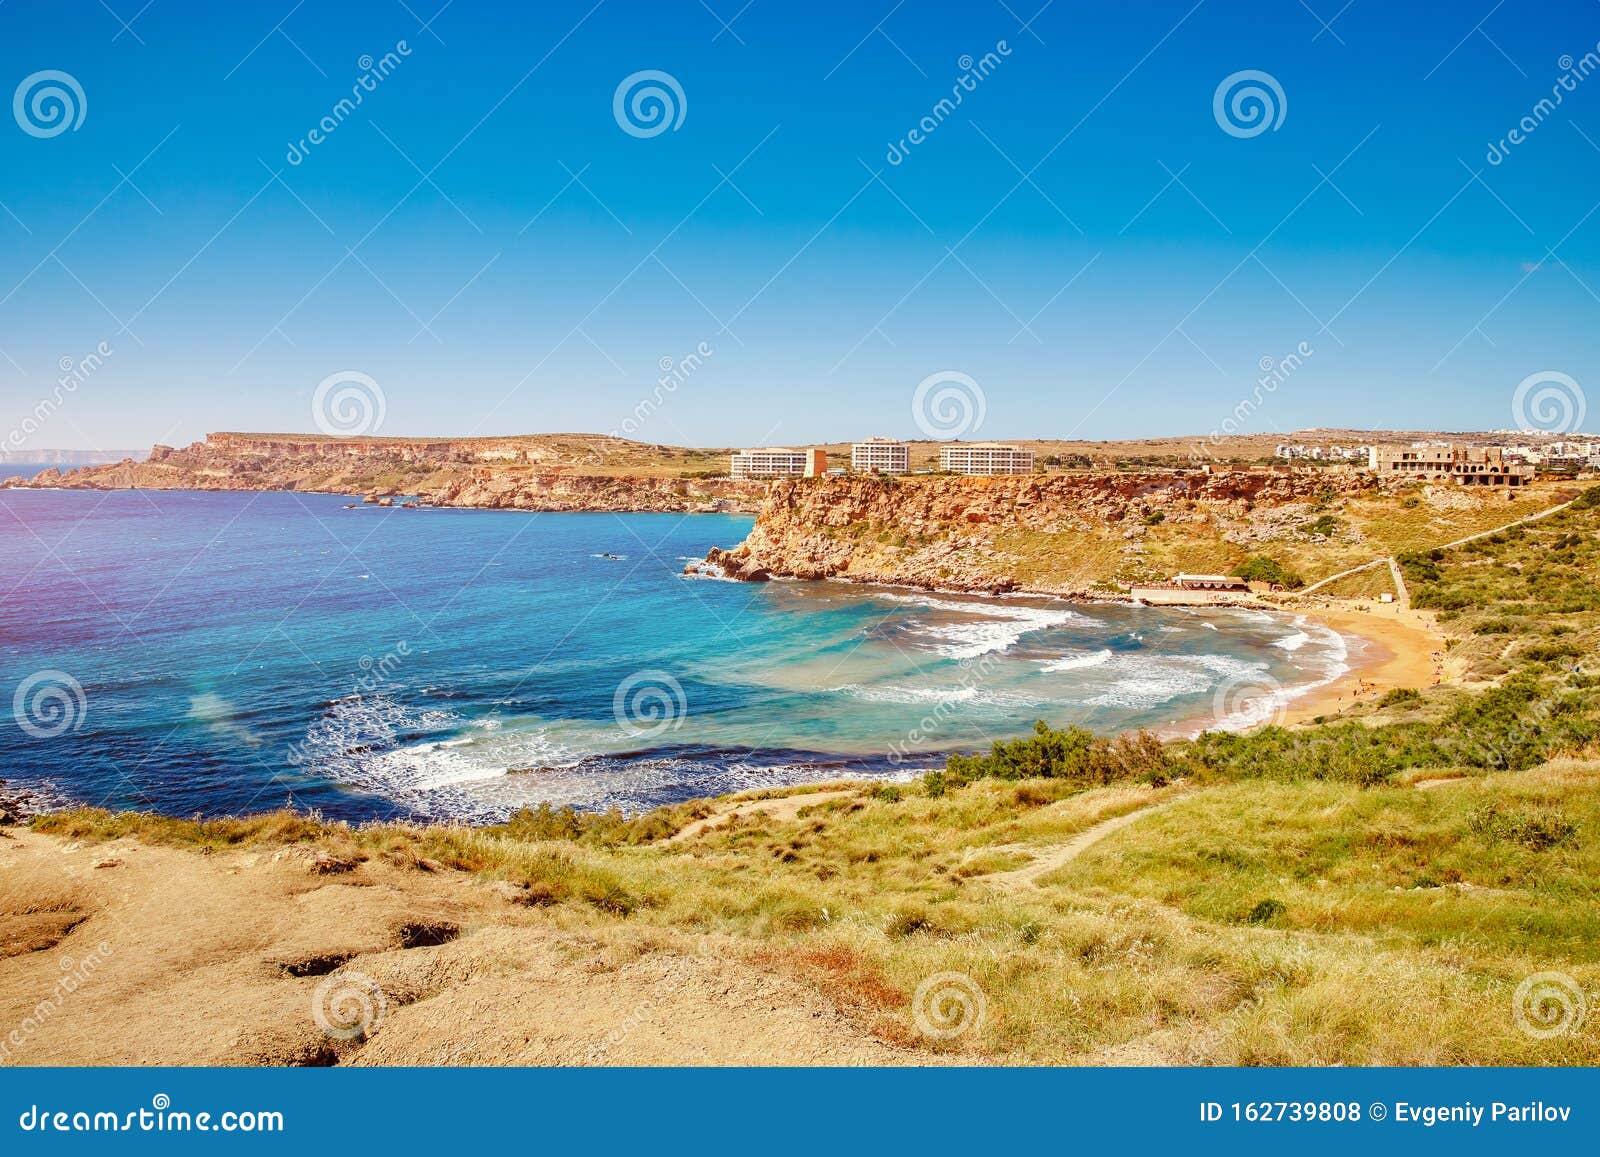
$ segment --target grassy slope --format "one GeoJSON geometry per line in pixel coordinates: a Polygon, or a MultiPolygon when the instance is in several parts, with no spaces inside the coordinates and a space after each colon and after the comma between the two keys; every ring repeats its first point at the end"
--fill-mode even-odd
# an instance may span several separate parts
{"type": "Polygon", "coordinates": [[[820,802],[790,821],[750,816],[671,848],[658,839],[711,810],[701,802],[632,819],[526,813],[499,830],[347,828],[283,816],[201,823],[83,811],[36,820],[38,828],[82,839],[136,833],[150,840],[217,845],[315,840],[338,855],[376,855],[521,882],[554,924],[602,936],[621,922],[732,936],[749,962],[810,981],[884,1040],[922,1043],[910,1003],[918,984],[940,970],[966,973],[985,993],[987,1013],[979,1028],[933,1047],[972,1058],[1015,1062],[1600,1064],[1600,1031],[1538,1040],[1518,1030],[1511,1009],[1516,986],[1535,971],[1565,972],[1589,993],[1600,987],[1600,762],[1594,761],[1600,702],[1583,667],[1600,641],[1600,503],[1438,557],[1407,558],[1408,580],[1419,603],[1440,607],[1455,648],[1487,690],[1433,689],[1418,701],[1355,709],[1352,721],[1174,746],[1137,776],[1093,787],[1066,764],[1007,779],[1022,756],[959,762],[935,780],[820,802]],[[1175,803],[1110,837],[1030,889],[998,890],[982,877],[1019,866],[1101,820],[1168,799],[1175,803]],[[1464,781],[1422,791],[1412,781],[1443,775],[1464,781]]]}
{"type": "MultiPolygon", "coordinates": [[[[1472,491],[1446,486],[1425,489],[1419,486],[1393,494],[1303,503],[1272,522],[1250,518],[1198,523],[1169,520],[1140,528],[1140,537],[1130,545],[1125,526],[1051,533],[1000,529],[994,544],[1008,559],[1000,569],[1027,586],[1055,589],[1082,589],[1098,583],[1112,589],[1181,572],[1227,573],[1250,556],[1267,554],[1311,583],[1370,560],[1406,550],[1427,549],[1523,518],[1570,499],[1580,488],[1571,483],[1542,483],[1523,492],[1472,491]],[[1331,518],[1332,534],[1314,534],[1306,530],[1324,516],[1331,518]],[[1248,541],[1241,532],[1250,527],[1248,541]]],[[[1360,595],[1393,588],[1386,577],[1367,576],[1334,593],[1360,595]]]]}

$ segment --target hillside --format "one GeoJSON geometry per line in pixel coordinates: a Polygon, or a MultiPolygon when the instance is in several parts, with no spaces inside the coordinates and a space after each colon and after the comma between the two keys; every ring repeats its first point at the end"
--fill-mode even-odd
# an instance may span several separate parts
{"type": "Polygon", "coordinates": [[[926,476],[788,480],[773,483],[749,537],[732,551],[714,550],[708,561],[734,577],[761,575],[831,578],[975,591],[1028,591],[1072,595],[1121,595],[1129,582],[1161,579],[1178,572],[1230,573],[1247,558],[1264,555],[1308,583],[1396,551],[1435,546],[1516,520],[1564,501],[1578,491],[1577,484],[1542,484],[1514,491],[1378,481],[1363,472],[1278,468],[1175,473],[1133,472],[980,478],[926,476]]]}
{"type": "Polygon", "coordinates": [[[1363,703],[1316,725],[1166,743],[1045,731],[901,785],[840,784],[782,797],[696,801],[629,819],[536,809],[495,828],[346,826],[285,813],[201,822],[79,809],[0,833],[0,865],[30,887],[0,891],[0,1020],[34,1026],[4,1053],[7,1063],[544,1064],[888,1063],[1597,1065],[1600,1040],[1581,1012],[1600,979],[1600,914],[1591,895],[1600,864],[1600,711],[1585,664],[1600,643],[1600,503],[1586,496],[1565,513],[1455,549],[1403,556],[1417,603],[1436,609],[1467,680],[1363,703]],[[95,973],[41,1020],[37,1010],[67,961],[97,960],[95,973]],[[172,1019],[171,1009],[204,1005],[207,1016],[172,1019]]]}

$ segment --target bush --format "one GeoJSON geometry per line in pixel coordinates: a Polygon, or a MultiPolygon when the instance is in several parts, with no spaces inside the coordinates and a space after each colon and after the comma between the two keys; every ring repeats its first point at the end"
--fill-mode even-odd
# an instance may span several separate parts
{"type": "Polygon", "coordinates": [[[1287,906],[1282,902],[1276,899],[1269,898],[1261,901],[1251,910],[1247,917],[1247,922],[1251,924],[1265,924],[1287,912],[1287,906]]]}
{"type": "Polygon", "coordinates": [[[1468,828],[1487,839],[1515,842],[1533,851],[1543,851],[1565,843],[1577,834],[1577,826],[1556,809],[1521,809],[1503,812],[1499,804],[1487,803],[1475,809],[1468,817],[1468,828]]]}
{"type": "Polygon", "coordinates": [[[1108,740],[1078,726],[1056,731],[1038,720],[1032,738],[994,743],[989,754],[971,756],[953,755],[948,758],[946,771],[952,778],[966,780],[985,778],[1016,780],[1031,778],[1065,778],[1085,785],[1100,785],[1139,777],[1150,782],[1166,782],[1171,766],[1165,747],[1155,735],[1143,730],[1108,740]]]}
{"type": "Polygon", "coordinates": [[[1414,688],[1394,688],[1382,696],[1378,701],[1378,707],[1388,707],[1413,704],[1422,702],[1422,694],[1414,688]]]}
{"type": "Polygon", "coordinates": [[[1304,585],[1304,580],[1299,574],[1285,567],[1272,557],[1261,555],[1251,557],[1234,569],[1233,574],[1247,581],[1256,581],[1274,583],[1290,590],[1297,589],[1304,585]]]}

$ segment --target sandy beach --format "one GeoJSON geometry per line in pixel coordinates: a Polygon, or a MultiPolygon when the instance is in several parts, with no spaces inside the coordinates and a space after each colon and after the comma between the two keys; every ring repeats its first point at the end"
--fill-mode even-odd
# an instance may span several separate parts
{"type": "Polygon", "coordinates": [[[1445,642],[1431,613],[1402,607],[1398,604],[1320,599],[1294,605],[1293,609],[1343,635],[1362,639],[1366,645],[1360,654],[1352,656],[1351,670],[1329,684],[1290,702],[1283,722],[1302,722],[1320,715],[1329,715],[1363,701],[1371,702],[1394,688],[1424,689],[1445,679],[1445,642]]]}

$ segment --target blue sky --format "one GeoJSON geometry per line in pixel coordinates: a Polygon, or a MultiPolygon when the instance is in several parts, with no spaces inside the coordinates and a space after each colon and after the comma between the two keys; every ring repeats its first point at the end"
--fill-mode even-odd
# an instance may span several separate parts
{"type": "Polygon", "coordinates": [[[1113,438],[1214,431],[1255,390],[1262,360],[1312,350],[1241,428],[1265,432],[1309,426],[1507,427],[1513,390],[1528,375],[1553,369],[1591,385],[1600,348],[1600,75],[1576,83],[1496,165],[1485,156],[1600,40],[1600,4],[1541,2],[1536,15],[1482,2],[1157,2],[1126,5],[1000,0],[780,4],[775,0],[611,0],[525,5],[469,0],[207,4],[152,0],[10,0],[0,5],[0,96],[43,69],[69,73],[85,96],[77,128],[41,137],[0,116],[0,435],[52,393],[62,361],[113,351],[25,442],[36,447],[122,447],[193,440],[214,429],[312,430],[317,383],[347,369],[371,376],[385,398],[381,433],[455,435],[617,429],[655,387],[662,360],[714,352],[641,423],[637,437],[686,444],[792,443],[876,433],[917,436],[910,399],[929,374],[961,372],[984,392],[985,422],[968,436],[1113,438]],[[670,74],[685,97],[678,127],[649,137],[623,131],[612,107],[619,82],[644,69],[670,74]],[[1223,78],[1248,69],[1270,74],[1284,94],[1281,123],[1252,137],[1223,131],[1212,103],[1223,78]],[[319,143],[287,156],[386,52],[399,61],[319,143]],[[897,164],[887,156],[987,52],[996,62],[897,164]]]}

